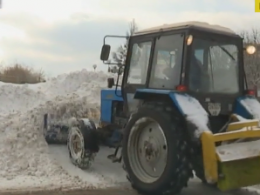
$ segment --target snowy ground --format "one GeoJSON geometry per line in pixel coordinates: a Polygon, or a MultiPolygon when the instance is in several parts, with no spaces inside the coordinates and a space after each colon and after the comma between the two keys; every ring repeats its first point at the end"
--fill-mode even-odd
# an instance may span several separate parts
{"type": "MultiPolygon", "coordinates": [[[[50,151],[50,158],[57,162],[73,179],[75,185],[68,185],[68,182],[63,181],[65,180],[57,181],[53,180],[53,175],[49,178],[42,177],[20,176],[16,177],[16,179],[7,181],[9,180],[0,181],[0,189],[11,190],[18,190],[25,191],[28,187],[32,190],[35,189],[46,190],[63,188],[63,190],[70,189],[79,189],[83,188],[92,189],[108,187],[112,187],[121,186],[121,188],[130,188],[126,179],[124,171],[122,171],[120,164],[116,163],[111,163],[106,157],[107,155],[112,153],[113,150],[106,148],[102,148],[100,152],[97,156],[93,165],[90,170],[84,171],[74,166],[70,161],[68,155],[66,146],[58,145],[53,145],[49,147],[50,151]]],[[[62,176],[60,179],[64,179],[62,176]]]]}
{"type": "MultiPolygon", "coordinates": [[[[4,194],[4,191],[26,191],[60,189],[91,189],[111,187],[130,188],[129,184],[126,180],[125,175],[119,163],[112,163],[105,157],[113,151],[107,148],[103,148],[96,158],[95,162],[90,170],[84,171],[77,168],[70,163],[67,151],[66,146],[48,146],[43,137],[43,115],[46,113],[53,113],[55,118],[60,118],[63,120],[72,116],[89,117],[98,120],[99,113],[100,91],[106,84],[107,74],[100,72],[90,72],[84,70],[60,76],[44,83],[32,85],[17,85],[0,83],[0,129],[1,133],[0,142],[0,194],[4,194]]],[[[199,194],[206,192],[214,195],[219,193],[201,185],[199,180],[193,179],[190,183],[190,187],[184,190],[182,194],[199,194]]],[[[111,194],[118,194],[112,191],[111,194]]],[[[231,193],[223,193],[227,195],[231,193]]]]}
{"type": "MultiPolygon", "coordinates": [[[[90,72],[83,70],[81,71],[59,76],[45,83],[30,85],[17,85],[0,83],[0,102],[2,103],[0,109],[0,129],[1,133],[0,142],[0,163],[1,167],[0,172],[0,189],[40,188],[90,188],[111,186],[112,182],[108,181],[104,182],[104,178],[100,175],[90,174],[82,180],[77,176],[71,175],[63,168],[58,160],[51,157],[52,148],[49,148],[43,137],[43,114],[48,113],[53,113],[54,117],[64,119],[73,116],[89,117],[97,120],[99,113],[100,89],[106,86],[106,80],[108,75],[101,72],[90,72]]],[[[57,150],[57,157],[59,153],[57,150]]]]}

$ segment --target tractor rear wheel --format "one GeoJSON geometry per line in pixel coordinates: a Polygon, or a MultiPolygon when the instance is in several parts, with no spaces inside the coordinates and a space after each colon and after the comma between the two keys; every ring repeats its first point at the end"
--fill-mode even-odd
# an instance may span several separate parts
{"type": "Polygon", "coordinates": [[[183,123],[179,115],[172,106],[159,103],[146,103],[139,109],[137,113],[133,114],[125,128],[123,142],[123,154],[124,168],[127,173],[127,177],[131,183],[133,188],[137,190],[140,193],[149,195],[154,194],[159,195],[167,193],[179,193],[183,187],[187,186],[187,182],[192,175],[192,171],[189,166],[189,162],[187,157],[188,153],[187,143],[185,139],[183,123]]]}

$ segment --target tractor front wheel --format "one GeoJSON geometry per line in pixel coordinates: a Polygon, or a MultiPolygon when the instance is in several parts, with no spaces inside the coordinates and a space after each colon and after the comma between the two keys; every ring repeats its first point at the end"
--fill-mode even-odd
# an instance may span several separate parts
{"type": "Polygon", "coordinates": [[[70,158],[72,163],[78,167],[82,169],[88,169],[91,165],[91,164],[94,160],[96,154],[99,150],[99,146],[98,143],[99,143],[97,131],[94,122],[88,119],[77,119],[74,124],[70,126],[69,131],[68,137],[67,144],[68,149],[70,158]]]}
{"type": "Polygon", "coordinates": [[[154,103],[149,103],[140,108],[137,113],[133,114],[125,129],[123,143],[123,155],[124,167],[127,173],[127,177],[131,183],[134,189],[143,194],[154,194],[159,195],[167,193],[179,193],[183,187],[187,186],[187,183],[192,174],[187,157],[187,144],[185,140],[183,124],[178,116],[178,113],[170,106],[154,103]]]}

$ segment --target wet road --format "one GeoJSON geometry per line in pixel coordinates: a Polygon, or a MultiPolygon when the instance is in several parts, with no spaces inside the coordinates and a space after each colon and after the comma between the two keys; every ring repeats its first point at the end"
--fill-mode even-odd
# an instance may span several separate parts
{"type": "MultiPolygon", "coordinates": [[[[84,190],[62,191],[55,190],[51,191],[47,191],[29,192],[1,192],[0,194],[3,195],[123,195],[121,194],[128,195],[137,195],[137,193],[129,187],[125,187],[124,189],[116,188],[101,189],[91,190],[84,190]]],[[[199,195],[203,194],[218,195],[255,195],[260,194],[255,190],[257,189],[253,189],[253,188],[249,190],[245,189],[241,189],[228,192],[221,192],[216,189],[204,185],[197,179],[192,179],[189,183],[188,187],[184,189],[180,195],[199,195]]]]}
{"type": "MultiPolygon", "coordinates": [[[[93,172],[103,176],[102,177],[107,181],[110,180],[117,183],[116,188],[98,189],[94,189],[66,191],[58,190],[47,190],[29,191],[5,191],[7,192],[0,191],[0,195],[123,195],[138,195],[129,185],[126,179],[124,172],[119,164],[112,163],[107,160],[106,156],[114,150],[101,150],[94,163],[92,169],[93,172]]],[[[227,192],[221,192],[214,188],[207,186],[203,185],[199,179],[195,178],[190,180],[188,187],[184,189],[180,195],[200,195],[204,194],[217,195],[253,195],[260,194],[260,187],[258,193],[256,188],[251,188],[250,191],[247,189],[243,189],[227,192]]],[[[88,182],[90,173],[81,170],[72,165],[68,158],[67,149],[65,146],[51,146],[50,148],[53,156],[70,175],[74,176],[78,176],[79,178],[88,182]]]]}

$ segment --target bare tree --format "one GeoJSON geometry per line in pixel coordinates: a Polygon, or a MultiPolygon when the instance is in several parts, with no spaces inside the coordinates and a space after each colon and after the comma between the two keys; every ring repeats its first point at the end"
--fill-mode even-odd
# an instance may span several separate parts
{"type": "Polygon", "coordinates": [[[249,87],[255,89],[259,88],[260,84],[260,29],[257,29],[253,28],[249,31],[243,31],[239,34],[244,38],[244,46],[253,45],[257,48],[256,53],[252,55],[250,55],[245,52],[244,53],[244,62],[245,70],[247,78],[247,82],[249,87]]]}
{"type": "MultiPolygon", "coordinates": [[[[122,45],[118,47],[117,51],[113,52],[112,55],[113,61],[119,64],[120,65],[124,65],[125,63],[127,53],[129,38],[132,35],[138,30],[138,27],[134,19],[130,22],[129,26],[129,30],[126,33],[126,42],[122,45]]],[[[114,70],[113,72],[117,73],[119,69],[119,67],[115,66],[115,69],[113,66],[112,69],[114,70]]]]}

